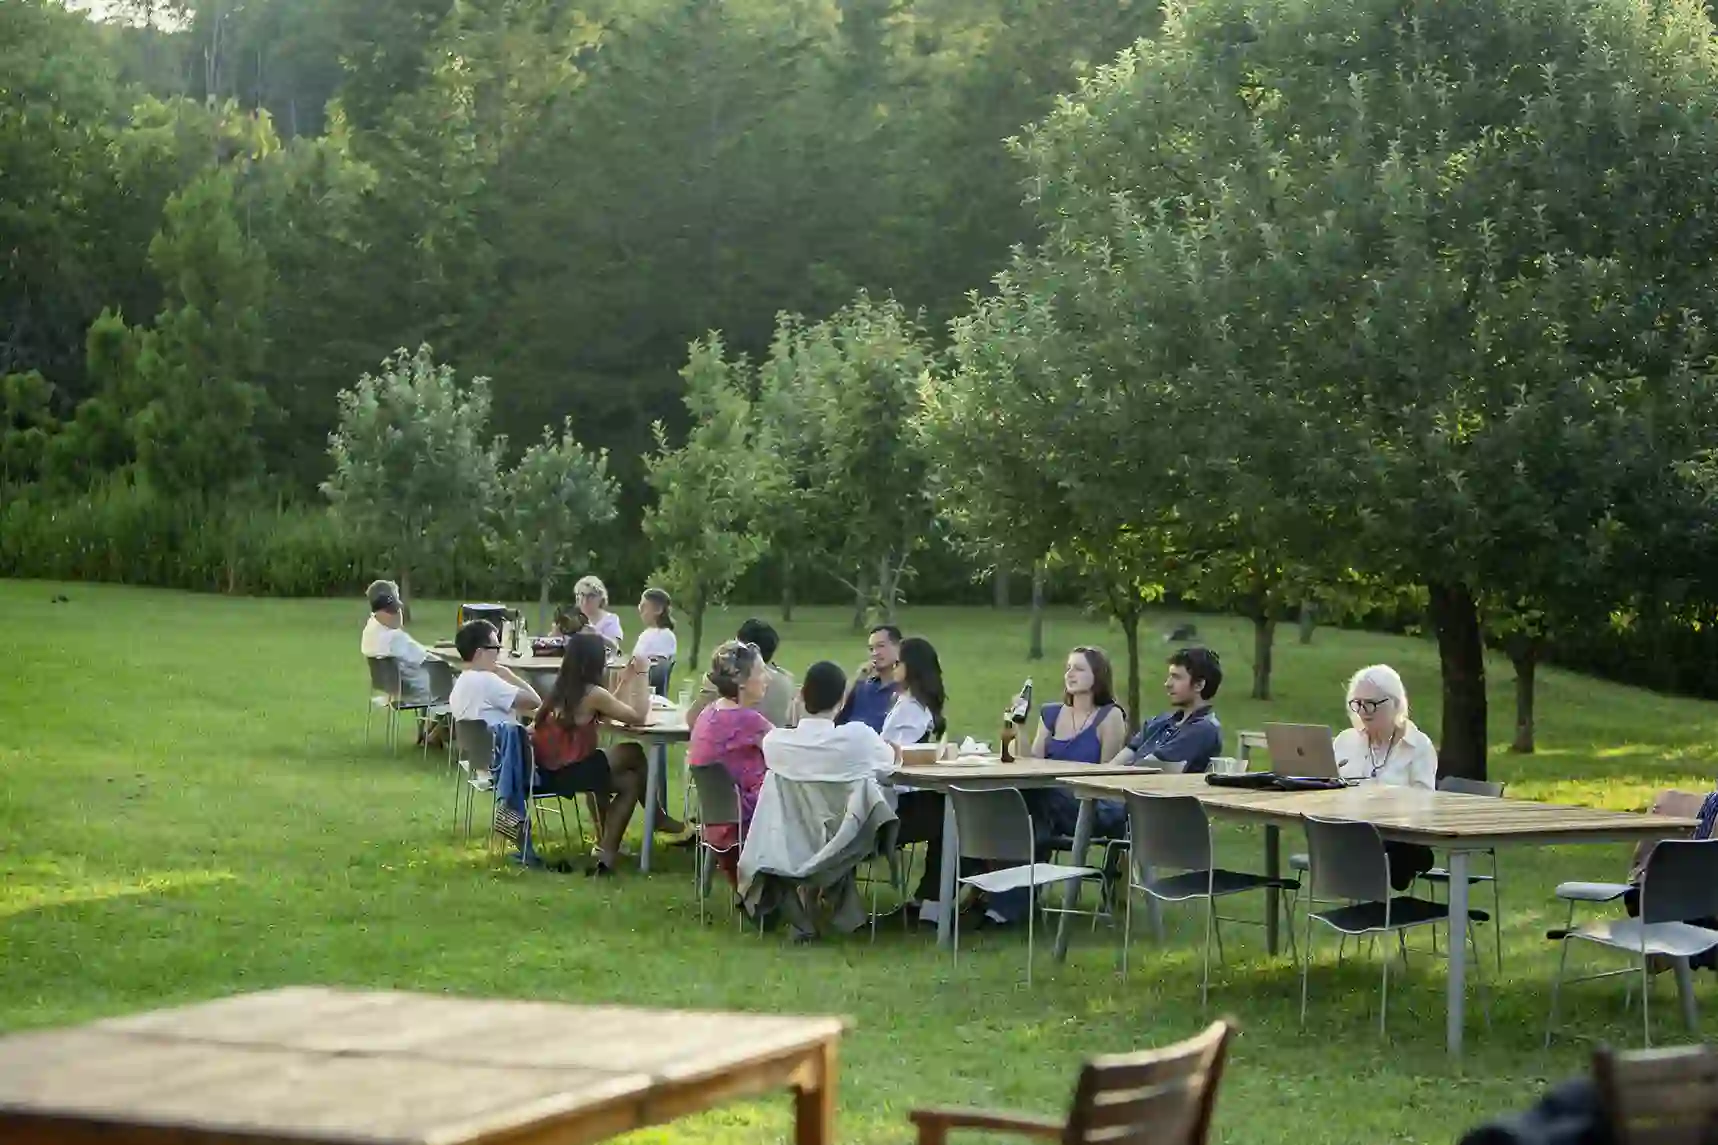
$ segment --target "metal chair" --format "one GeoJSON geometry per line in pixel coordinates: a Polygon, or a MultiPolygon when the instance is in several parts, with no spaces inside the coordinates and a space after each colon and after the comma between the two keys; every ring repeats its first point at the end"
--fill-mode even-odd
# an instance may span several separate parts
{"type": "MultiPolygon", "coordinates": [[[[1494,928],[1496,961],[1499,977],[1503,972],[1503,953],[1500,884],[1497,853],[1495,848],[1487,848],[1484,853],[1490,857],[1491,873],[1473,873],[1468,875],[1468,884],[1490,883],[1493,891],[1492,921],[1494,928]]],[[[1502,799],[1505,788],[1505,783],[1481,781],[1446,775],[1436,782],[1439,791],[1502,799]]],[[[1435,886],[1448,886],[1450,875],[1445,867],[1433,867],[1419,877],[1434,887],[1432,898],[1437,899],[1435,886]]]]}
{"type": "Polygon", "coordinates": [[[669,693],[673,673],[676,663],[676,657],[668,657],[651,664],[648,674],[648,685],[653,694],[666,697],[669,693]]]}
{"type": "Polygon", "coordinates": [[[945,1145],[951,1129],[1014,1134],[1070,1145],[1202,1145],[1208,1139],[1211,1117],[1225,1062],[1227,1046],[1236,1031],[1231,1024],[1219,1020],[1197,1036],[1164,1049],[1125,1055],[1106,1055],[1090,1059],[1083,1065],[1066,1119],[955,1108],[913,1109],[908,1117],[917,1128],[919,1145],[945,1145]]]}
{"type": "MultiPolygon", "coordinates": [[[[1547,932],[1547,938],[1559,941],[1572,926],[1577,903],[1599,904],[1621,900],[1631,888],[1631,882],[1615,882],[1567,881],[1558,885],[1554,891],[1555,896],[1569,903],[1568,913],[1563,929],[1547,932]]],[[[1650,807],[1651,813],[1688,818],[1697,817],[1705,798],[1704,794],[1671,789],[1658,793],[1650,807]]],[[[1656,841],[1638,844],[1634,858],[1633,869],[1638,872],[1643,869],[1656,841]]]]}
{"type": "MultiPolygon", "coordinates": [[[[947,793],[954,810],[956,840],[943,839],[943,847],[956,846],[956,863],[965,858],[1014,865],[958,879],[959,883],[993,894],[1024,888],[1028,889],[1028,946],[1027,983],[1031,984],[1035,945],[1035,917],[1037,913],[1037,888],[1086,878],[1099,873],[1094,868],[1035,862],[1037,852],[1033,824],[1023,796],[1018,789],[975,790],[952,786],[947,793]]],[[[958,905],[953,918],[953,958],[958,963],[960,926],[958,905]]]]}
{"type": "MultiPolygon", "coordinates": [[[[1154,796],[1130,792],[1125,795],[1132,841],[1123,942],[1122,971],[1127,972],[1134,890],[1140,890],[1157,901],[1177,903],[1200,898],[1207,903],[1201,993],[1201,1007],[1207,1004],[1211,946],[1214,935],[1222,957],[1216,902],[1219,897],[1275,888],[1299,890],[1296,880],[1216,868],[1210,820],[1201,802],[1193,796],[1154,796]],[[1154,877],[1153,872],[1161,867],[1184,872],[1166,877],[1154,877]]],[[[1289,931],[1293,943],[1292,919],[1289,931]]]]}
{"type": "MultiPolygon", "coordinates": [[[[1396,933],[1402,957],[1406,962],[1405,930],[1446,922],[1452,927],[1448,904],[1392,892],[1389,857],[1375,825],[1306,815],[1302,817],[1309,847],[1311,900],[1348,903],[1321,911],[1308,910],[1301,979],[1301,1022],[1304,1026],[1307,1006],[1309,973],[1313,952],[1313,925],[1314,920],[1347,937],[1396,933]]],[[[1382,961],[1380,1035],[1386,1033],[1390,958],[1387,951],[1382,961]]],[[[1463,920],[1467,941],[1473,947],[1476,983],[1479,977],[1477,944],[1470,919],[1463,920]]],[[[1466,957],[1466,948],[1454,943],[1452,932],[1449,957],[1466,957]]]]}
{"type": "MultiPolygon", "coordinates": [[[[715,855],[732,853],[737,856],[744,847],[743,803],[739,788],[725,767],[717,762],[688,768],[696,790],[699,806],[699,821],[697,833],[696,887],[701,925],[706,922],[708,897],[716,868],[715,855]],[[713,826],[734,826],[736,840],[731,846],[721,847],[710,844],[705,832],[713,826]]],[[[736,915],[740,929],[744,929],[744,915],[738,911],[736,915]]]]}
{"type": "MultiPolygon", "coordinates": [[[[1639,918],[1604,920],[1569,929],[1562,936],[1557,976],[1554,981],[1545,1039],[1547,1049],[1553,1034],[1570,941],[1578,940],[1638,955],[1642,997],[1643,1040],[1650,1047],[1650,955],[1671,959],[1684,990],[1690,1027],[1694,1026],[1689,959],[1718,946],[1718,931],[1691,924],[1684,920],[1718,917],[1718,839],[1706,840],[1666,840],[1655,844],[1639,883],[1639,918]]],[[[1586,981],[1634,973],[1634,966],[1567,980],[1586,981]]]]}
{"type": "Polygon", "coordinates": [[[399,662],[392,657],[370,657],[365,657],[369,674],[371,691],[366,718],[366,745],[369,741],[372,718],[377,707],[387,707],[389,711],[386,742],[390,748],[397,747],[397,715],[403,712],[424,713],[431,705],[429,701],[407,701],[403,696],[399,662]]]}
{"type": "MultiPolygon", "coordinates": [[[[423,715],[433,722],[451,718],[450,696],[456,677],[451,665],[439,657],[431,655],[424,661],[429,687],[429,705],[423,715]]],[[[454,762],[454,737],[450,734],[447,738],[448,761],[451,768],[454,762]]],[[[423,751],[426,762],[430,736],[426,734],[423,738],[423,751]]]]}
{"type": "Polygon", "coordinates": [[[474,803],[478,791],[493,791],[494,784],[491,774],[494,755],[493,732],[483,720],[459,720],[454,723],[453,741],[456,764],[454,794],[454,827],[458,829],[462,796],[464,800],[465,837],[470,838],[474,803]]]}
{"type": "Polygon", "coordinates": [[[1601,1114],[1616,1145],[1705,1145],[1713,1140],[1718,1124],[1718,1051],[1706,1044],[1659,1050],[1616,1052],[1605,1047],[1594,1054],[1593,1079],[1598,1092],[1601,1114]]]}

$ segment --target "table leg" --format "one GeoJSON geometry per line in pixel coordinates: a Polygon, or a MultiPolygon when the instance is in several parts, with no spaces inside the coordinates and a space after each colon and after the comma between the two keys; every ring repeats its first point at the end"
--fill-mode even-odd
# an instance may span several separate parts
{"type": "Polygon", "coordinates": [[[832,1145],[834,1138],[834,1123],[836,1088],[836,1044],[832,1039],[816,1051],[819,1059],[810,1071],[811,1077],[798,1083],[795,1088],[795,1145],[832,1145]]]}
{"type": "Polygon", "coordinates": [[[652,849],[657,807],[666,766],[667,746],[665,742],[658,742],[652,746],[653,759],[647,764],[647,784],[644,803],[642,844],[640,851],[640,871],[648,874],[651,869],[652,849]]]}
{"type": "Polygon", "coordinates": [[[1674,968],[1680,1000],[1686,1025],[1690,1033],[1698,1031],[1698,1019],[1693,980],[1690,962],[1685,958],[1674,959],[1674,968]]]}
{"type": "MultiPolygon", "coordinates": [[[[1090,845],[1096,816],[1093,800],[1081,798],[1073,841],[1072,863],[1077,866],[1084,865],[1085,857],[1090,845]]],[[[1079,880],[1069,880],[1063,892],[1063,912],[1058,917],[1058,926],[1053,957],[1059,962],[1065,960],[1070,940],[1069,920],[1072,916],[1068,913],[1075,905],[1080,884],[1079,880]]]]}
{"type": "Polygon", "coordinates": [[[952,797],[946,792],[943,796],[943,831],[940,851],[939,892],[940,902],[937,925],[938,945],[945,948],[952,946],[954,911],[958,909],[957,886],[957,873],[960,859],[952,797]]]}
{"type": "Polygon", "coordinates": [[[1446,1037],[1448,1054],[1457,1058],[1461,1055],[1464,1023],[1465,984],[1469,947],[1466,937],[1469,892],[1468,873],[1469,852],[1453,850],[1450,854],[1448,894],[1450,928],[1448,950],[1446,1037]]]}
{"type": "MultiPolygon", "coordinates": [[[[1266,932],[1268,953],[1273,956],[1279,952],[1279,926],[1281,910],[1281,892],[1276,886],[1266,888],[1266,932]]],[[[1264,830],[1264,860],[1266,876],[1273,879],[1280,877],[1280,826],[1267,824],[1264,830]]]]}

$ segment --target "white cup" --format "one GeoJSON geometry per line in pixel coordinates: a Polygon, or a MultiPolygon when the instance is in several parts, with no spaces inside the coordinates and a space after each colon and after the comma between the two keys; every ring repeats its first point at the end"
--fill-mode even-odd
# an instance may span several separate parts
{"type": "Polygon", "coordinates": [[[1209,761],[1208,772],[1225,775],[1245,773],[1246,769],[1245,761],[1231,757],[1214,757],[1209,761]]]}

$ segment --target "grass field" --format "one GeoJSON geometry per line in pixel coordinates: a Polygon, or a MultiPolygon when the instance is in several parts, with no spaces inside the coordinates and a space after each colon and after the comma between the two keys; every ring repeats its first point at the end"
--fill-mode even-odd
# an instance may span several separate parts
{"type": "MultiPolygon", "coordinates": [[[[847,1013],[857,1022],[844,1044],[839,1130],[847,1141],[907,1141],[907,1109],[935,1101],[1059,1111],[1081,1054],[1164,1044],[1201,1026],[1194,925],[1172,910],[1166,946],[1139,945],[1130,978],[1118,978],[1116,934],[1081,932],[1065,967],[1041,958],[1035,987],[1023,986],[1024,935],[978,934],[956,970],[923,931],[791,947],[780,937],[698,925],[686,852],[672,852],[662,873],[600,881],[511,871],[450,835],[452,787],[440,763],[363,740],[364,680],[356,649],[362,602],[235,600],[98,586],[0,582],[0,628],[15,635],[0,693],[0,1027],[35,1027],[288,983],[315,982],[656,1005],[847,1013]]],[[[1376,964],[1334,965],[1334,942],[1314,970],[1312,1014],[1300,1030],[1295,965],[1266,956],[1259,932],[1229,927],[1228,964],[1213,972],[1212,1013],[1232,1013],[1243,1025],[1216,1114],[1223,1142],[1446,1142],[1475,1121],[1529,1103],[1544,1080],[1583,1070],[1586,1046],[1566,1039],[1546,1058],[1539,1051],[1552,949],[1542,931],[1562,916],[1549,891],[1560,878],[1622,878],[1625,850],[1594,847],[1504,852],[1507,970],[1489,1031],[1473,1016],[1462,1070],[1443,1054],[1443,967],[1423,957],[1393,983],[1388,1043],[1375,1033],[1376,964]]],[[[1637,809],[1660,787],[1711,787],[1718,706],[1657,696],[1554,671],[1542,673],[1540,755],[1508,757],[1510,669],[1492,664],[1494,771],[1514,795],[1637,809]]],[[[1275,702],[1246,701],[1250,632],[1238,622],[1199,620],[1232,677],[1217,706],[1229,732],[1273,718],[1338,723],[1347,672],[1381,659],[1403,670],[1422,726],[1438,730],[1435,649],[1418,640],[1321,630],[1312,646],[1280,645],[1275,702]]],[[[1025,674],[1051,692],[1064,648],[1086,640],[1119,649],[1119,634],[1073,612],[1054,612],[1045,629],[1052,660],[1027,664],[1024,613],[917,608],[903,622],[937,644],[949,676],[952,732],[984,735],[1025,674]]],[[[726,1108],[640,1137],[692,1141],[780,1140],[789,1125],[786,1099],[726,1108]]],[[[780,662],[796,671],[825,655],[856,664],[864,646],[838,610],[805,610],[784,632],[780,662]]],[[[1620,983],[1574,988],[1567,1017],[1588,1038],[1638,1042],[1638,1015],[1624,1014],[1620,983]]],[[[446,636],[453,606],[420,604],[414,629],[423,638],[446,636]]],[[[1655,992],[1661,1040],[1679,1039],[1669,978],[1655,992]]],[[[1146,706],[1156,708],[1163,645],[1151,644],[1146,706]]],[[[1258,838],[1230,828],[1225,842],[1256,863],[1258,838]]],[[[712,631],[732,631],[740,612],[714,617],[712,631]]]]}

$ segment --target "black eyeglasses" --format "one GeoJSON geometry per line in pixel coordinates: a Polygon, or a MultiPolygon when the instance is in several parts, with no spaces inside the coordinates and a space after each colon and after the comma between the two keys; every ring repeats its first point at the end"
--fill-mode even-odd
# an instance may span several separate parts
{"type": "Polygon", "coordinates": [[[500,643],[494,644],[487,644],[480,646],[480,650],[488,650],[501,651],[503,647],[500,643]]]}
{"type": "Polygon", "coordinates": [[[1371,715],[1392,702],[1390,698],[1381,699],[1353,699],[1348,702],[1349,709],[1356,714],[1363,715],[1371,715]]]}

